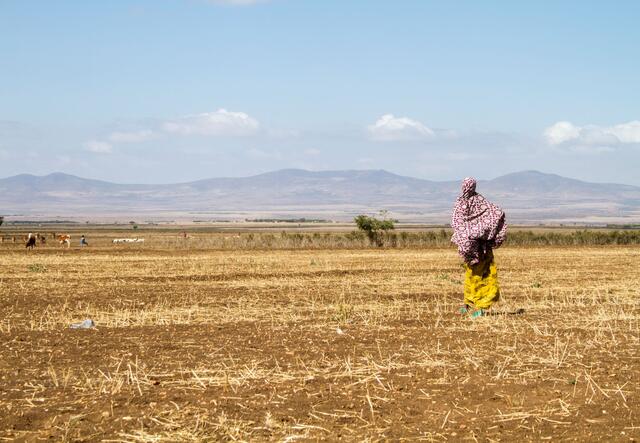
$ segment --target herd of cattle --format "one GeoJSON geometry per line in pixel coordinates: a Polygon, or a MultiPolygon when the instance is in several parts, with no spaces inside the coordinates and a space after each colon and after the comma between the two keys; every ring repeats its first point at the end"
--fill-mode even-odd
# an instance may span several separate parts
{"type": "MultiPolygon", "coordinates": [[[[25,235],[22,239],[27,249],[32,249],[39,244],[44,246],[47,242],[47,235],[42,234],[38,234],[28,233],[28,235],[25,235]]],[[[49,235],[52,240],[57,240],[58,243],[63,246],[70,247],[71,245],[71,236],[68,234],[61,234],[51,233],[49,235]]],[[[18,239],[14,236],[10,237],[0,236],[0,242],[4,242],[11,241],[12,243],[16,243],[18,239]]]]}
{"type": "MultiPolygon", "coordinates": [[[[47,234],[29,233],[20,239],[15,236],[8,237],[6,236],[0,235],[0,243],[9,242],[16,243],[21,240],[25,245],[26,249],[32,250],[38,245],[47,245],[47,238],[56,241],[62,246],[69,248],[71,245],[71,235],[67,234],[61,234],[51,233],[47,234]]],[[[144,243],[144,238],[117,238],[112,240],[112,244],[135,243],[144,243]]],[[[89,246],[83,234],[80,240],[80,246],[89,246]]]]}

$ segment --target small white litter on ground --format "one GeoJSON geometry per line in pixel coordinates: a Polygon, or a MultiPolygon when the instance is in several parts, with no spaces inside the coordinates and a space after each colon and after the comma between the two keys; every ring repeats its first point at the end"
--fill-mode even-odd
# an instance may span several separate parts
{"type": "Polygon", "coordinates": [[[72,323],[70,326],[71,329],[87,329],[94,328],[95,326],[95,322],[91,319],[87,319],[83,321],[76,323],[72,323]]]}

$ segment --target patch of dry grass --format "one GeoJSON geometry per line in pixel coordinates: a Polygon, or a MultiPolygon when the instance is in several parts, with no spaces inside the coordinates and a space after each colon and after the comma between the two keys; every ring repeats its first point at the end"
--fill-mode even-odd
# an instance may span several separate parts
{"type": "Polygon", "coordinates": [[[345,439],[349,440],[414,438],[437,440],[625,439],[639,435],[637,353],[640,348],[640,309],[635,268],[640,252],[632,247],[508,248],[496,251],[504,298],[496,309],[499,315],[473,320],[455,314],[461,298],[462,270],[452,249],[243,251],[154,247],[113,247],[105,243],[89,250],[47,248],[32,253],[6,248],[0,258],[1,347],[0,434],[7,438],[52,438],[59,440],[153,441],[345,439]],[[98,324],[97,330],[71,331],[68,324],[90,317],[98,324]],[[520,308],[526,309],[525,315],[508,315],[520,308]]]}

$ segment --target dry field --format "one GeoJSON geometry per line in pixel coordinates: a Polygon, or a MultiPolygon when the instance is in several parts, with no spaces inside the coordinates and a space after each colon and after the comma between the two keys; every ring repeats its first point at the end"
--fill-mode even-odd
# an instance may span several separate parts
{"type": "Polygon", "coordinates": [[[148,234],[144,245],[110,245],[109,237],[123,234],[99,232],[88,236],[92,247],[63,249],[51,244],[28,252],[21,245],[0,244],[0,439],[82,441],[322,440],[533,441],[633,441],[640,438],[640,247],[503,248],[496,252],[504,297],[493,316],[472,320],[456,313],[461,300],[462,272],[454,249],[354,250],[212,250],[202,238],[185,245],[173,234],[148,234]],[[72,331],[70,323],[92,317],[98,328],[72,331]],[[527,310],[523,316],[508,314],[520,308],[527,310]]]}

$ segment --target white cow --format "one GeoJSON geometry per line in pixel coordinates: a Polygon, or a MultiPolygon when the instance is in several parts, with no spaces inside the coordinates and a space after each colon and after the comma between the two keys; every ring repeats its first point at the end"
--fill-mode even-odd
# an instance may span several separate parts
{"type": "Polygon", "coordinates": [[[130,243],[144,243],[144,238],[120,238],[118,239],[113,239],[112,242],[113,244],[130,243]]]}

